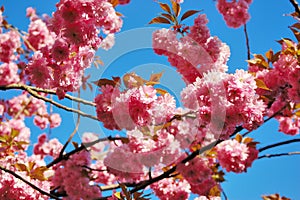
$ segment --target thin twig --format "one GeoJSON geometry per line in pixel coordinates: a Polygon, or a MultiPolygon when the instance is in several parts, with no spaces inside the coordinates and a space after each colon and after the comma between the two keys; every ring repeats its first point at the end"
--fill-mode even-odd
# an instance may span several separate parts
{"type": "Polygon", "coordinates": [[[289,152],[287,153],[272,154],[266,154],[258,157],[258,159],[266,158],[270,158],[284,156],[296,155],[300,155],[300,152],[289,152]]]}
{"type": "MultiPolygon", "coordinates": [[[[34,91],[49,94],[57,95],[56,92],[57,91],[52,90],[39,88],[31,86],[20,84],[9,84],[11,85],[1,86],[0,85],[0,90],[5,90],[6,87],[7,91],[9,89],[19,89],[27,91],[27,87],[28,88],[34,91]]],[[[96,106],[97,105],[93,102],[89,101],[79,98],[73,96],[68,94],[65,94],[65,98],[77,102],[87,105],[94,106],[96,106]]]]}
{"type": "Polygon", "coordinates": [[[35,97],[44,101],[50,103],[59,108],[66,110],[66,111],[76,113],[84,117],[85,117],[99,121],[97,117],[83,112],[79,110],[68,107],[58,103],[55,101],[43,96],[38,94],[36,91],[32,90],[29,86],[25,85],[18,85],[18,87],[17,88],[11,85],[7,85],[9,86],[0,86],[0,90],[16,89],[20,89],[25,90],[30,94],[35,97]]]}
{"type": "Polygon", "coordinates": [[[58,157],[58,158],[55,159],[47,165],[47,168],[49,168],[58,163],[62,161],[63,160],[67,160],[70,156],[83,150],[96,144],[100,142],[108,141],[112,141],[128,139],[124,137],[112,137],[111,136],[104,138],[100,138],[94,141],[87,143],[82,143],[79,147],[75,149],[70,152],[58,157]]]}
{"type": "Polygon", "coordinates": [[[244,26],[244,30],[246,42],[247,52],[247,59],[250,60],[250,47],[248,34],[246,24],[244,26]]]}
{"type": "Polygon", "coordinates": [[[292,143],[300,142],[300,139],[293,139],[285,141],[284,141],[273,144],[263,147],[257,150],[260,152],[265,151],[265,150],[280,146],[292,143]]]}
{"type": "Polygon", "coordinates": [[[17,178],[22,181],[28,185],[42,194],[57,200],[58,200],[60,199],[56,196],[54,196],[54,195],[47,192],[36,186],[30,182],[21,177],[21,176],[10,170],[2,167],[0,165],[0,169],[3,171],[12,175],[16,178],[17,178]]]}

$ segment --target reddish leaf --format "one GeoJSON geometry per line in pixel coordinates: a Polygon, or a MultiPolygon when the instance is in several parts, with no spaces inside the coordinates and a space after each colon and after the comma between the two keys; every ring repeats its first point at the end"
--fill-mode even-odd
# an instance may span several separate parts
{"type": "Polygon", "coordinates": [[[191,16],[201,11],[197,10],[189,10],[187,11],[182,15],[181,20],[182,21],[191,16]]]}
{"type": "Polygon", "coordinates": [[[171,10],[168,4],[163,3],[159,3],[160,7],[165,11],[171,14],[171,10]]]}
{"type": "Polygon", "coordinates": [[[173,11],[175,16],[178,17],[180,13],[181,8],[180,5],[173,0],[171,0],[172,6],[173,11]]]}
{"type": "Polygon", "coordinates": [[[161,17],[156,17],[152,19],[149,23],[150,24],[161,24],[159,23],[167,24],[171,24],[171,23],[167,18],[161,17]]]}
{"type": "Polygon", "coordinates": [[[161,15],[166,18],[172,22],[175,22],[175,19],[173,15],[165,13],[162,13],[161,15]]]}
{"type": "Polygon", "coordinates": [[[163,95],[169,92],[166,92],[168,91],[158,88],[156,88],[156,92],[159,94],[163,95]]]}
{"type": "Polygon", "coordinates": [[[114,87],[118,85],[119,85],[119,83],[114,81],[115,80],[111,80],[104,78],[103,79],[99,79],[98,81],[91,82],[97,85],[99,87],[107,85],[112,85],[114,87]]]}
{"type": "Polygon", "coordinates": [[[273,50],[271,48],[269,51],[265,53],[265,55],[269,62],[270,61],[271,61],[274,54],[273,50]]]}
{"type": "Polygon", "coordinates": [[[4,10],[4,6],[2,5],[0,9],[0,10],[3,14],[4,10]]]}
{"type": "Polygon", "coordinates": [[[114,6],[112,7],[116,7],[119,3],[119,0],[109,0],[109,2],[114,6]]]}
{"type": "Polygon", "coordinates": [[[23,171],[28,172],[28,169],[26,165],[21,163],[16,163],[14,166],[16,167],[18,171],[23,171]]]}
{"type": "Polygon", "coordinates": [[[236,134],[235,139],[236,140],[240,143],[241,142],[243,138],[242,135],[238,134],[236,134]]]}
{"type": "Polygon", "coordinates": [[[134,73],[128,73],[124,75],[123,78],[124,85],[128,88],[134,87],[138,87],[144,85],[147,81],[143,79],[143,78],[139,76],[134,73]]]}
{"type": "Polygon", "coordinates": [[[270,91],[272,90],[268,88],[265,84],[263,80],[256,78],[258,79],[255,79],[257,87],[261,89],[267,90],[270,91]]]}
{"type": "Polygon", "coordinates": [[[151,74],[151,76],[149,80],[149,82],[159,82],[161,77],[162,77],[162,76],[164,72],[159,72],[161,73],[157,73],[151,74]]]}

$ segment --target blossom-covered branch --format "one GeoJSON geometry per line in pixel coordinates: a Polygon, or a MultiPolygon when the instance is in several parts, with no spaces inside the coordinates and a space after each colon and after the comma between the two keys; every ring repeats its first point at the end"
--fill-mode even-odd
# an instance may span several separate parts
{"type": "Polygon", "coordinates": [[[41,189],[35,185],[30,182],[26,180],[16,173],[8,169],[4,168],[0,166],[0,170],[1,170],[12,175],[22,181],[28,185],[42,194],[57,200],[59,200],[59,198],[55,196],[54,195],[47,192],[41,189]]]}

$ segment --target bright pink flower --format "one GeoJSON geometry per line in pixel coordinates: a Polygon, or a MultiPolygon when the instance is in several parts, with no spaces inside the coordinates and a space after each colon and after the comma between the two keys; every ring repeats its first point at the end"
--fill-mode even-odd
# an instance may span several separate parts
{"type": "Polygon", "coordinates": [[[248,13],[249,3],[250,5],[251,1],[244,0],[232,1],[228,2],[227,0],[218,0],[217,7],[219,11],[223,16],[226,23],[229,27],[237,28],[244,24],[248,21],[250,17],[248,13]]]}
{"type": "Polygon", "coordinates": [[[239,173],[246,172],[248,167],[251,167],[252,163],[255,159],[257,159],[258,154],[258,150],[257,150],[253,147],[249,147],[245,144],[239,142],[235,140],[226,140],[219,144],[218,144],[216,148],[217,152],[217,157],[219,161],[221,166],[226,169],[227,172],[233,171],[231,172],[239,173]]]}
{"type": "Polygon", "coordinates": [[[8,31],[10,32],[2,33],[0,31],[0,61],[8,63],[11,61],[15,60],[17,58],[15,54],[17,50],[17,49],[21,47],[21,43],[19,34],[15,31],[8,31]]]}
{"type": "Polygon", "coordinates": [[[57,61],[62,61],[68,58],[69,56],[69,49],[68,44],[64,39],[60,38],[56,39],[52,48],[52,53],[51,51],[53,59],[55,59],[57,61]]]}
{"type": "Polygon", "coordinates": [[[6,85],[19,82],[20,80],[18,73],[18,67],[15,63],[11,62],[9,63],[4,63],[0,65],[0,85],[6,85]]]}
{"type": "Polygon", "coordinates": [[[49,116],[50,128],[54,128],[58,127],[61,123],[61,118],[59,114],[57,113],[53,113],[55,114],[52,114],[49,116]]]}

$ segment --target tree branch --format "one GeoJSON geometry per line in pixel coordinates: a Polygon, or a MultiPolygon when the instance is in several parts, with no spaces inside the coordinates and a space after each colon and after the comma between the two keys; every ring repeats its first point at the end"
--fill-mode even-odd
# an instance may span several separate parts
{"type": "Polygon", "coordinates": [[[76,113],[84,117],[91,118],[89,119],[97,120],[98,122],[98,118],[95,116],[82,112],[82,111],[71,108],[58,103],[57,102],[53,100],[38,94],[36,91],[32,90],[29,86],[25,85],[17,85],[17,88],[16,85],[9,85],[7,86],[0,86],[0,90],[17,89],[21,89],[26,91],[33,96],[46,102],[50,103],[55,106],[62,109],[67,111],[70,112],[76,113]]]}
{"type": "Polygon", "coordinates": [[[247,52],[247,59],[250,60],[250,47],[248,34],[246,24],[244,24],[244,30],[246,42],[247,52]]]}
{"type": "Polygon", "coordinates": [[[7,169],[0,166],[0,169],[3,171],[12,175],[16,178],[17,178],[22,181],[28,185],[42,194],[57,200],[59,200],[59,198],[58,197],[43,190],[26,180],[19,175],[12,171],[7,169]]]}
{"type": "Polygon", "coordinates": [[[108,141],[112,141],[128,139],[124,137],[112,137],[111,136],[104,138],[100,138],[92,142],[87,143],[83,143],[77,148],[71,151],[70,152],[63,155],[61,155],[57,158],[53,160],[53,161],[46,165],[47,168],[49,168],[58,163],[62,161],[63,160],[67,160],[70,156],[83,150],[96,144],[100,142],[108,141]]]}
{"type": "Polygon", "coordinates": [[[259,149],[257,150],[260,152],[264,151],[268,149],[274,148],[275,147],[284,145],[292,143],[300,142],[300,139],[291,139],[293,140],[289,140],[281,142],[280,142],[266,146],[259,149]]]}
{"type": "MultiPolygon", "coordinates": [[[[52,90],[39,88],[22,84],[9,84],[11,85],[1,86],[0,85],[0,90],[18,89],[28,91],[27,89],[30,89],[37,92],[41,92],[43,93],[57,95],[56,92],[57,91],[52,90]]],[[[79,98],[73,96],[68,94],[66,94],[65,97],[66,98],[73,101],[78,102],[83,104],[92,106],[96,106],[97,105],[93,102],[89,101],[79,98]]]]}
{"type": "Polygon", "coordinates": [[[295,11],[298,15],[300,18],[300,9],[297,1],[295,0],[289,0],[292,5],[294,6],[295,10],[295,11]]]}
{"type": "Polygon", "coordinates": [[[266,154],[258,157],[258,159],[267,158],[277,157],[284,156],[296,155],[300,155],[300,152],[289,152],[287,153],[272,154],[266,154]]]}

